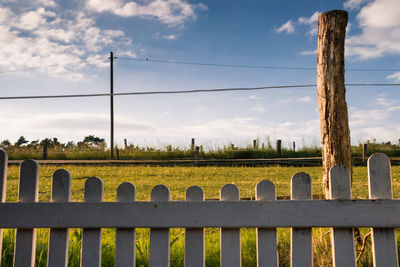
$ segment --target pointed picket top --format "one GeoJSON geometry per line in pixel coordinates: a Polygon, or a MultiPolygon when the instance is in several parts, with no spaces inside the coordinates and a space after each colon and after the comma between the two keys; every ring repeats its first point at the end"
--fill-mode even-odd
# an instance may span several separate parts
{"type": "Polygon", "coordinates": [[[125,183],[120,184],[117,189],[117,201],[120,202],[131,202],[136,200],[136,190],[135,186],[131,183],[127,182],[123,182],[125,183]]]}
{"type": "Polygon", "coordinates": [[[69,171],[64,169],[59,169],[54,172],[52,182],[52,192],[51,201],[56,202],[66,202],[70,201],[71,195],[71,175],[69,171]]]}
{"type": "Polygon", "coordinates": [[[185,197],[186,201],[204,201],[205,199],[204,192],[202,188],[198,186],[190,186],[186,191],[186,195],[185,197]]]}
{"type": "Polygon", "coordinates": [[[170,199],[170,191],[168,187],[164,185],[160,184],[161,185],[157,185],[152,189],[151,194],[151,200],[154,201],[169,201],[170,199]]]}
{"type": "Polygon", "coordinates": [[[230,201],[239,200],[239,190],[236,185],[232,184],[227,184],[223,186],[220,191],[220,200],[225,201],[230,201]]]}
{"type": "Polygon", "coordinates": [[[276,200],[276,196],[275,187],[273,183],[268,180],[264,180],[260,182],[259,182],[256,187],[256,200],[262,201],[271,200],[276,200]]]}
{"type": "Polygon", "coordinates": [[[330,189],[329,195],[331,200],[332,199],[351,199],[351,185],[350,170],[345,166],[335,166],[330,169],[329,181],[330,189]]]}
{"type": "Polygon", "coordinates": [[[302,199],[311,199],[312,197],[311,177],[306,173],[302,172],[300,172],[295,174],[292,178],[291,183],[291,199],[295,200],[302,199]]]}
{"type": "Polygon", "coordinates": [[[88,178],[85,182],[85,187],[84,198],[85,202],[99,202],[103,200],[103,190],[104,186],[102,180],[96,177],[90,177],[92,178],[88,178]]]}
{"type": "Polygon", "coordinates": [[[369,195],[370,199],[392,199],[392,190],[391,175],[391,171],[390,160],[388,156],[382,153],[374,153],[368,160],[368,173],[369,191],[369,195]]]}

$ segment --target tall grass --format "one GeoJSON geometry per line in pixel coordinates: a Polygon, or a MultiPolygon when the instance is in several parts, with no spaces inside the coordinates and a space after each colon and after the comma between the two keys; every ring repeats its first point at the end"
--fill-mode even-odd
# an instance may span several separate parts
{"type": "MultiPolygon", "coordinates": [[[[174,147],[170,145],[158,147],[149,147],[129,146],[125,148],[118,148],[118,154],[120,159],[145,159],[152,160],[175,159],[193,159],[196,152],[188,148],[174,147]]],[[[276,150],[270,146],[266,146],[255,148],[249,146],[243,147],[237,147],[230,145],[226,145],[221,147],[215,147],[211,149],[200,149],[199,157],[202,159],[245,159],[268,158],[274,158],[278,157],[276,150]]],[[[110,150],[105,148],[88,147],[84,148],[68,148],[57,147],[53,148],[49,148],[47,152],[47,159],[56,160],[104,160],[110,158],[110,150]]],[[[42,148],[38,147],[25,147],[14,147],[6,149],[9,155],[9,159],[43,159],[43,153],[42,148]]],[[[295,150],[284,147],[282,149],[281,157],[286,158],[321,157],[321,148],[317,146],[304,146],[295,150]]],[[[384,153],[391,157],[400,157],[400,147],[389,144],[382,144],[370,143],[368,146],[368,155],[378,152],[384,153]]],[[[353,159],[362,157],[362,144],[351,147],[353,159]]],[[[115,158],[117,154],[115,151],[115,158]]]]}

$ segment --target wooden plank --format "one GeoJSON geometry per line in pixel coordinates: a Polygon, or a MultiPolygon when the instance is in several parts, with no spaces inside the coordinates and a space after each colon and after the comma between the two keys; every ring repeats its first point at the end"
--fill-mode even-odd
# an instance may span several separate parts
{"type": "MultiPolygon", "coordinates": [[[[150,228],[150,254],[149,265],[152,267],[154,266],[159,267],[169,267],[170,261],[170,230],[163,228],[150,228]]],[[[168,187],[164,185],[157,185],[152,189],[151,196],[151,201],[159,201],[166,202],[170,200],[170,192],[168,187]]],[[[153,204],[156,210],[162,209],[162,207],[158,207],[158,204],[153,204]]],[[[173,216],[176,214],[171,214],[168,216],[173,216]]]]}
{"type": "MultiPolygon", "coordinates": [[[[312,256],[312,228],[291,228],[291,266],[293,267],[312,266],[313,259],[312,256]]],[[[311,185],[311,179],[309,175],[305,173],[301,172],[296,174],[292,177],[291,184],[291,196],[292,200],[302,200],[311,199],[312,194],[311,185]]]]}
{"type": "MultiPolygon", "coordinates": [[[[57,267],[62,266],[66,267],[68,262],[68,245],[69,231],[68,227],[63,229],[50,229],[48,261],[48,267],[57,267]]],[[[52,186],[52,196],[51,201],[56,202],[69,202],[71,197],[71,175],[68,170],[60,169],[55,171],[53,175],[52,186]]]]}
{"type": "MultiPolygon", "coordinates": [[[[341,228],[333,228],[331,236],[332,250],[333,262],[333,266],[339,266],[350,267],[355,266],[355,260],[354,239],[353,228],[349,228],[345,229],[341,228]]],[[[347,200],[351,199],[351,182],[350,173],[349,169],[345,166],[336,166],[331,168],[329,177],[330,191],[330,199],[334,199],[347,200]]]]}
{"type": "MultiPolygon", "coordinates": [[[[270,266],[278,266],[277,241],[276,228],[257,228],[257,261],[259,267],[270,266]]],[[[263,201],[276,200],[275,186],[272,182],[265,180],[258,183],[256,187],[256,201],[263,201]]]]}
{"type": "MultiPolygon", "coordinates": [[[[134,228],[116,228],[116,236],[115,259],[115,266],[120,267],[135,266],[136,239],[135,230],[134,228]]],[[[117,189],[117,201],[122,202],[132,202],[136,200],[136,189],[134,185],[130,183],[125,182],[120,185],[117,189]]]]}
{"type": "MultiPolygon", "coordinates": [[[[204,252],[205,248],[204,232],[204,228],[186,228],[185,233],[185,266],[198,267],[205,267],[205,256],[204,252]]],[[[204,193],[201,187],[197,186],[190,186],[186,191],[186,201],[204,201],[204,193]]]]}
{"type": "MultiPolygon", "coordinates": [[[[19,197],[19,202],[37,202],[38,198],[39,180],[39,166],[36,161],[32,160],[25,160],[21,165],[20,171],[19,192],[18,199],[19,197]]],[[[34,266],[35,259],[36,243],[36,229],[16,229],[16,239],[14,253],[14,267],[21,267],[34,266]]],[[[29,211],[28,216],[29,218],[29,211]]]]}
{"type": "MultiPolygon", "coordinates": [[[[7,175],[8,157],[7,152],[1,149],[0,150],[0,203],[1,203],[5,202],[6,194],[7,175]]],[[[4,230],[0,229],[0,252],[2,251],[3,235],[3,231],[4,230]]],[[[1,258],[3,257],[0,257],[0,266],[1,264],[1,258]]]]}
{"type": "MultiPolygon", "coordinates": [[[[392,199],[391,169],[390,160],[385,154],[379,153],[375,153],[368,159],[368,171],[369,193],[370,199],[392,199]]],[[[394,229],[388,229],[372,228],[372,236],[373,258],[374,266],[378,267],[389,266],[398,266],[397,243],[394,229]]]]}
{"type": "MultiPolygon", "coordinates": [[[[82,235],[81,261],[81,267],[93,267],[97,266],[100,267],[101,263],[101,229],[97,228],[89,229],[84,227],[82,235]]],[[[85,184],[84,201],[92,203],[101,202],[103,199],[103,184],[102,180],[96,177],[93,177],[86,180],[85,184]]],[[[101,212],[100,213],[102,218],[107,215],[101,212]]]]}
{"type": "Polygon", "coordinates": [[[180,201],[162,202],[141,202],[137,201],[132,203],[114,202],[88,203],[84,202],[50,203],[41,202],[35,203],[6,203],[0,204],[0,228],[138,228],[157,228],[184,227],[195,228],[218,227],[230,228],[247,227],[274,228],[279,227],[295,227],[299,228],[318,227],[339,227],[343,228],[364,227],[370,227],[387,228],[400,227],[400,200],[289,200],[267,201],[263,204],[258,201],[215,201],[193,202],[180,201]]]}
{"type": "MultiPolygon", "coordinates": [[[[220,255],[222,267],[241,267],[241,253],[240,232],[240,228],[221,228],[221,255],[220,255]]],[[[221,188],[220,197],[220,201],[239,201],[239,191],[237,187],[233,184],[226,184],[221,188]]],[[[222,209],[221,211],[222,215],[224,212],[222,209]]],[[[213,215],[209,216],[209,218],[213,215]]]]}

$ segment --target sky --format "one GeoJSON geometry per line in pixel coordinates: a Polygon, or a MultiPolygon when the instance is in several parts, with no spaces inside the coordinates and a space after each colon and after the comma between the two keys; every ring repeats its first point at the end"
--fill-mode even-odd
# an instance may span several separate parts
{"type": "MultiPolygon", "coordinates": [[[[343,9],[349,12],[345,51],[346,83],[400,83],[400,5],[397,0],[293,1],[289,2],[276,0],[225,1],[169,0],[69,0],[0,0],[0,96],[109,93],[109,52],[114,51],[114,92],[158,91],[310,84],[316,84],[317,17],[320,13],[335,9],[343,9]],[[161,63],[139,60],[147,58],[153,60],[195,62],[214,64],[312,68],[309,70],[266,69],[161,63]],[[392,71],[350,71],[357,68],[388,69],[392,71]]],[[[241,145],[249,144],[256,138],[263,142],[281,139],[284,147],[295,141],[299,145],[320,146],[319,118],[316,87],[290,89],[277,89],[257,91],[133,96],[115,96],[115,141],[120,147],[125,137],[132,144],[162,146],[166,144],[188,146],[192,137],[197,143],[209,148],[230,143],[241,145]]],[[[23,134],[29,141],[57,136],[62,142],[82,140],[84,136],[92,134],[109,140],[109,97],[88,98],[0,100],[0,140],[8,139],[13,143],[23,134]]],[[[369,140],[397,143],[400,136],[400,87],[347,87],[347,99],[352,144],[356,145],[369,140]]]]}

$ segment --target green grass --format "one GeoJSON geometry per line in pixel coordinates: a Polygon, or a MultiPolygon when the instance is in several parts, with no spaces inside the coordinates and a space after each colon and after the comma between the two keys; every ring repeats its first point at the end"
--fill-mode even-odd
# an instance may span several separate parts
{"type": "MultiPolygon", "coordinates": [[[[200,168],[188,167],[154,167],[132,166],[85,166],[67,165],[63,166],[45,165],[40,167],[39,201],[49,201],[51,190],[51,177],[54,171],[59,168],[66,168],[72,173],[72,201],[83,201],[83,193],[84,183],[87,178],[95,176],[101,178],[104,183],[104,201],[116,201],[116,189],[119,184],[126,181],[131,182],[137,187],[137,200],[149,200],[151,189],[158,184],[165,184],[170,188],[172,200],[183,200],[186,188],[192,185],[198,185],[203,188],[207,199],[219,199],[219,190],[225,183],[234,183],[239,187],[241,198],[254,198],[256,184],[262,180],[267,179],[275,184],[278,196],[290,196],[290,179],[296,173],[302,171],[307,172],[312,177],[313,194],[322,194],[322,190],[320,178],[322,170],[320,167],[256,167],[252,168],[238,167],[204,167],[200,168]]],[[[329,236],[329,229],[315,228],[313,232],[314,260],[315,266],[331,266],[331,257],[329,236]]],[[[242,229],[242,256],[243,266],[256,266],[256,237],[254,229],[242,229]]],[[[219,229],[206,229],[206,266],[219,266],[219,229]]],[[[171,266],[183,266],[184,229],[171,229],[171,266]]],[[[367,168],[363,167],[355,167],[353,171],[353,198],[368,198],[367,168]]],[[[103,229],[102,256],[103,266],[113,266],[113,261],[115,234],[115,229],[103,229]]],[[[137,229],[137,266],[148,266],[148,251],[149,229],[137,229]]],[[[281,266],[289,266],[290,242],[290,229],[278,229],[278,249],[281,266]]],[[[48,229],[39,229],[37,237],[36,266],[46,266],[47,257],[48,229]]],[[[80,229],[71,229],[70,234],[69,260],[70,266],[79,266],[80,256],[80,241],[81,233],[80,229]]],[[[14,238],[14,230],[5,230],[3,243],[2,260],[2,266],[12,266],[14,238]]],[[[7,191],[6,201],[17,201],[19,168],[12,165],[8,170],[7,191]]],[[[393,166],[392,169],[394,198],[400,198],[400,166],[393,166]]],[[[372,266],[370,243],[368,243],[367,249],[360,261],[359,266],[372,266]]],[[[369,229],[361,229],[361,237],[367,233],[369,229]]]]}

